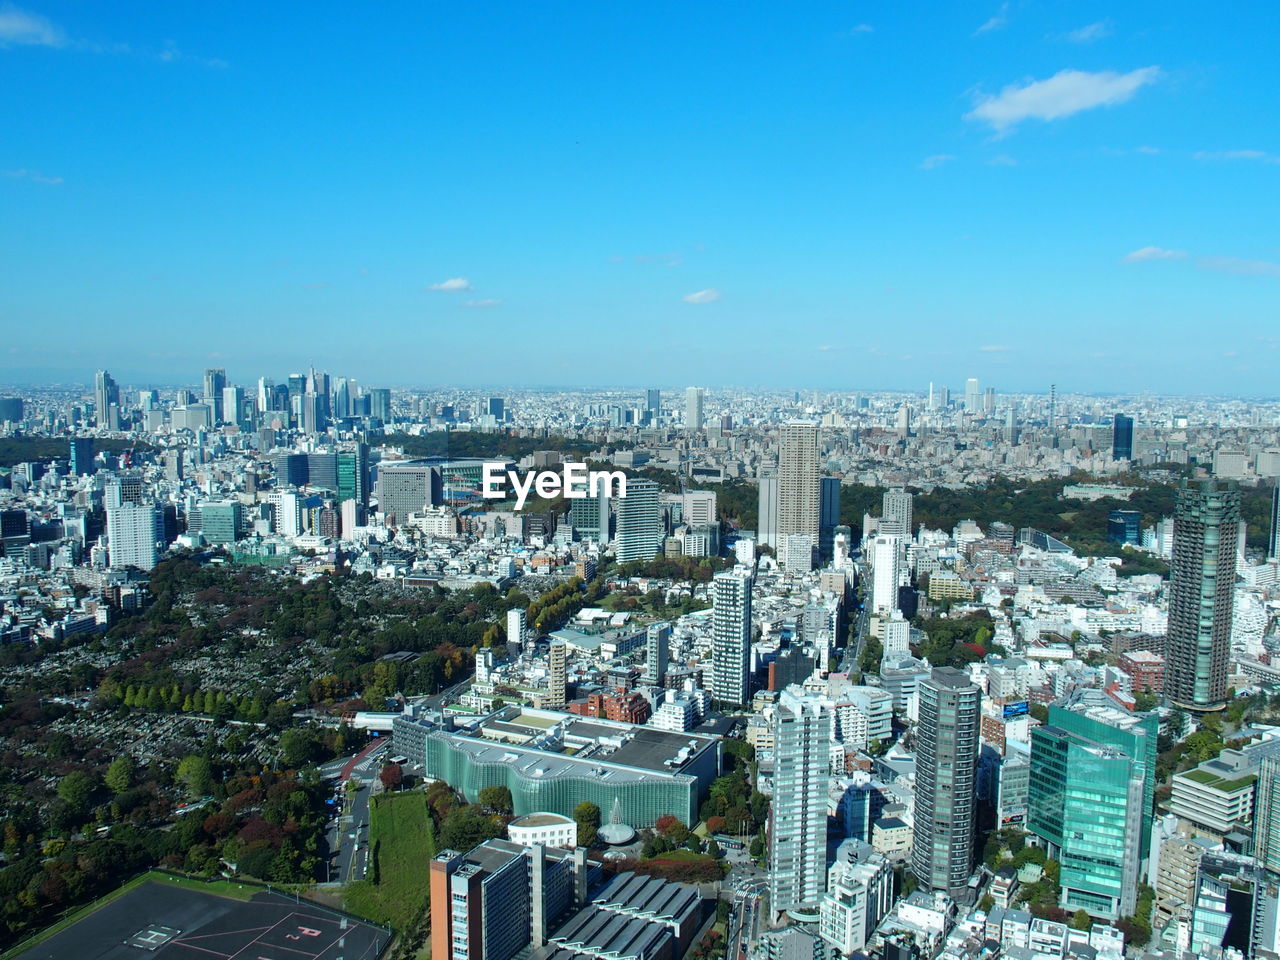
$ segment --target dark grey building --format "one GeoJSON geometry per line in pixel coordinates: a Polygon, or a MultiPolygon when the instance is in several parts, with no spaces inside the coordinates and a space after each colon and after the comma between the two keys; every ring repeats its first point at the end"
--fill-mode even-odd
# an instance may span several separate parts
{"type": "Polygon", "coordinates": [[[982,693],[965,672],[951,667],[939,667],[919,683],[919,721],[916,732],[916,772],[915,823],[911,865],[917,879],[923,888],[953,893],[965,887],[973,866],[975,835],[976,777],[979,737],[979,717],[982,693]]]}
{"type": "Polygon", "coordinates": [[[1164,693],[1179,707],[1200,711],[1221,709],[1226,696],[1241,499],[1239,488],[1234,483],[1205,480],[1193,485],[1184,482],[1179,488],[1176,507],[1167,636],[1164,693]]]}

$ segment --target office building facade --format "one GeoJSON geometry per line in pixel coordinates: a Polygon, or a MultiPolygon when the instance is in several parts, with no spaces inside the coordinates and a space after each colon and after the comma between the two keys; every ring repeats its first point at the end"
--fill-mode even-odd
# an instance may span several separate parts
{"type": "Polygon", "coordinates": [[[782,560],[786,560],[786,552],[792,542],[790,538],[798,534],[808,536],[812,548],[820,544],[821,524],[821,487],[818,457],[818,425],[811,421],[789,421],[780,426],[779,442],[777,538],[782,560]]]}
{"type": "Polygon", "coordinates": [[[661,550],[665,532],[660,496],[661,490],[658,484],[649,480],[630,480],[627,485],[626,495],[617,501],[617,533],[615,553],[618,563],[652,560],[661,550]]]}

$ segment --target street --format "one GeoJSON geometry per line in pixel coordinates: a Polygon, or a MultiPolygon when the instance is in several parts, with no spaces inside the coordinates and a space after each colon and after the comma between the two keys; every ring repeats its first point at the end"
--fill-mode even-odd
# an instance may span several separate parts
{"type": "Polygon", "coordinates": [[[360,780],[364,784],[359,791],[350,794],[343,788],[345,784],[339,779],[340,799],[339,813],[330,823],[327,833],[330,869],[328,875],[329,882],[347,882],[364,879],[368,870],[369,840],[368,832],[371,785],[382,765],[383,757],[390,745],[390,739],[383,739],[355,755],[330,762],[319,768],[324,779],[338,779],[350,765],[349,778],[360,780]]]}

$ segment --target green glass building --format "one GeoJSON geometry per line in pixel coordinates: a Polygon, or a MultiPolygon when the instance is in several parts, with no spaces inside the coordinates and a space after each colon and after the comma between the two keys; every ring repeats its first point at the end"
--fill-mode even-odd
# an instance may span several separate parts
{"type": "Polygon", "coordinates": [[[1050,856],[1060,863],[1061,907],[1070,910],[1083,909],[1094,917],[1112,919],[1133,914],[1152,831],[1158,717],[1155,713],[1135,714],[1123,709],[1099,690],[1081,690],[1050,706],[1047,724],[1033,730],[1027,828],[1047,843],[1050,856]]]}
{"type": "Polygon", "coordinates": [[[201,523],[201,533],[209,544],[231,544],[237,541],[242,524],[242,509],[239,501],[225,501],[221,502],[206,502],[200,505],[201,523]]]}

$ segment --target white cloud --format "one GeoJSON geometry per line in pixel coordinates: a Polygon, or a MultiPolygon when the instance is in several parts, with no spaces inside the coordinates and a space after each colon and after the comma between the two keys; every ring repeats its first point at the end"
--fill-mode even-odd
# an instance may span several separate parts
{"type": "Polygon", "coordinates": [[[45,17],[21,9],[11,4],[0,4],[0,47],[11,45],[24,45],[58,47],[65,45],[66,39],[61,30],[45,17]]]}
{"type": "Polygon", "coordinates": [[[1008,14],[1009,4],[1005,1],[1000,7],[996,14],[991,17],[980,26],[976,30],[973,35],[975,36],[999,29],[1005,26],[1008,22],[1007,12],[1008,14]]]}
{"type": "Polygon", "coordinates": [[[1161,248],[1157,246],[1147,246],[1133,251],[1123,257],[1122,262],[1130,263],[1160,260],[1185,259],[1188,255],[1186,251],[1161,248]]]}
{"type": "Polygon", "coordinates": [[[875,28],[871,25],[866,23],[860,23],[851,29],[850,33],[855,35],[860,34],[873,33],[875,28]]]}
{"type": "Polygon", "coordinates": [[[1135,148],[1136,152],[1148,155],[1157,155],[1161,153],[1161,148],[1145,145],[1135,148]]]}
{"type": "Polygon", "coordinates": [[[467,308],[489,308],[501,305],[503,301],[499,299],[474,299],[464,301],[461,305],[467,308]]]}
{"type": "Polygon", "coordinates": [[[1005,154],[1000,154],[987,161],[988,165],[1010,167],[1017,166],[1018,161],[1014,158],[1005,154]]]}
{"type": "Polygon", "coordinates": [[[713,287],[702,290],[685,295],[682,299],[684,302],[692,304],[702,304],[714,302],[721,299],[721,292],[713,287]]]}
{"type": "Polygon", "coordinates": [[[1243,259],[1232,257],[1217,256],[1201,258],[1196,265],[1202,269],[1244,276],[1258,276],[1280,278],[1280,263],[1243,259]]]}
{"type": "Polygon", "coordinates": [[[1069,32],[1065,35],[1065,39],[1072,43],[1083,44],[1091,43],[1111,35],[1112,29],[1109,20],[1103,20],[1085,26],[1069,32]]]}
{"type": "Polygon", "coordinates": [[[1011,349],[1005,345],[984,345],[979,348],[982,352],[997,353],[1007,352],[1011,349]]]}
{"type": "Polygon", "coordinates": [[[985,122],[1002,134],[1024,120],[1033,118],[1047,121],[1067,117],[1085,110],[1126,102],[1142,87],[1157,80],[1161,72],[1158,66],[1149,66],[1121,74],[1111,71],[1088,72],[1070,69],[1063,70],[1048,79],[1006,86],[999,94],[980,97],[966,119],[985,122]]]}
{"type": "Polygon", "coordinates": [[[63,183],[63,178],[43,175],[35,171],[24,169],[0,171],[0,175],[10,179],[25,180],[34,183],[45,185],[58,185],[63,183]]]}
{"type": "Polygon", "coordinates": [[[1264,151],[1252,149],[1240,149],[1236,150],[1214,151],[1199,151],[1192,155],[1194,159],[1206,161],[1233,160],[1251,160],[1271,164],[1280,164],[1280,156],[1268,153],[1264,151]]]}
{"type": "Polygon", "coordinates": [[[465,278],[458,277],[431,284],[427,289],[431,291],[442,292],[464,292],[472,290],[471,282],[465,278]]]}
{"type": "Polygon", "coordinates": [[[936,154],[925,158],[919,165],[919,168],[925,170],[932,170],[956,159],[955,155],[945,154],[936,154]]]}

